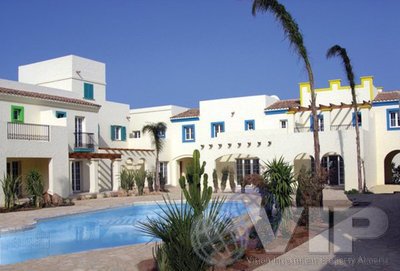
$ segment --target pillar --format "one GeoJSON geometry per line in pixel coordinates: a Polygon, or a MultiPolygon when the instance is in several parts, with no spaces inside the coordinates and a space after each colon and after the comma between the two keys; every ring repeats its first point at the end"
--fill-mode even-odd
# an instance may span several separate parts
{"type": "Polygon", "coordinates": [[[116,160],[112,160],[111,164],[112,176],[112,190],[117,192],[120,187],[120,165],[121,159],[114,159],[116,160]]]}
{"type": "Polygon", "coordinates": [[[89,177],[90,181],[89,192],[92,193],[97,193],[99,192],[98,177],[98,165],[99,161],[94,159],[91,159],[88,164],[89,164],[89,177]]]}

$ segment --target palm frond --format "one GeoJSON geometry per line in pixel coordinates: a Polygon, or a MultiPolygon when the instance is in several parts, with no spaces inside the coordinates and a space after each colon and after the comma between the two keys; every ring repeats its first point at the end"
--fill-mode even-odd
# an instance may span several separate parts
{"type": "Polygon", "coordinates": [[[356,88],[355,87],[354,75],[353,70],[350,59],[348,56],[346,49],[338,45],[333,45],[327,52],[326,57],[329,58],[336,57],[340,57],[343,63],[346,72],[347,78],[352,89],[356,88]]]}

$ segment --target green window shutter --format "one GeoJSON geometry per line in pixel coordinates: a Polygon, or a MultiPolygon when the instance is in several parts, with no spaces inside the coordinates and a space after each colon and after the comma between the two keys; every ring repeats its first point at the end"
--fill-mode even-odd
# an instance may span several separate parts
{"type": "Polygon", "coordinates": [[[121,139],[122,141],[126,141],[126,127],[121,127],[121,139]]]}
{"type": "Polygon", "coordinates": [[[84,97],[85,99],[89,99],[93,100],[94,98],[94,91],[93,84],[85,83],[84,84],[84,97]]]}
{"type": "Polygon", "coordinates": [[[25,123],[24,122],[24,108],[25,107],[21,106],[12,105],[11,108],[11,122],[25,123]]]}
{"type": "Polygon", "coordinates": [[[113,140],[114,142],[115,138],[115,126],[111,125],[111,140],[113,140]]]}

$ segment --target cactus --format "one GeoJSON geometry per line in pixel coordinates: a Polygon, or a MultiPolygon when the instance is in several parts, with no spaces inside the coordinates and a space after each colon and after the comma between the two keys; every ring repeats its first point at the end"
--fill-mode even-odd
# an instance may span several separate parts
{"type": "Polygon", "coordinates": [[[218,181],[218,175],[216,169],[214,169],[213,172],[212,177],[213,177],[214,193],[218,193],[219,186],[218,181]]]}
{"type": "Polygon", "coordinates": [[[236,189],[236,184],[234,178],[234,171],[231,167],[229,170],[229,182],[232,193],[235,193],[236,189]]]}
{"type": "Polygon", "coordinates": [[[188,203],[193,209],[195,215],[201,215],[207,207],[211,199],[212,192],[212,188],[208,186],[208,175],[204,173],[206,162],[203,162],[201,166],[200,161],[200,153],[197,149],[193,153],[193,162],[186,169],[186,177],[184,176],[180,177],[179,182],[181,188],[188,203]],[[201,179],[203,176],[203,191],[201,185],[201,179]]]}

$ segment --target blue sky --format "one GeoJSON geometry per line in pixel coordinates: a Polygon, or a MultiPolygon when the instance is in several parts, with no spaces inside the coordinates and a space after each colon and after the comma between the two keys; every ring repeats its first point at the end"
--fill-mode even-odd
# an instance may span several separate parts
{"type": "MultiPolygon", "coordinates": [[[[278,95],[281,99],[298,97],[298,82],[307,81],[305,69],[284,38],[281,29],[270,14],[260,14],[254,18],[251,14],[251,0],[204,0],[200,1],[170,0],[71,0],[65,1],[43,0],[1,0],[0,7],[2,14],[0,18],[0,78],[17,80],[17,66],[56,57],[73,54],[107,63],[107,99],[131,104],[133,108],[169,104],[174,104],[196,108],[199,100],[261,94],[278,95]]],[[[282,1],[298,22],[303,33],[310,55],[316,80],[316,87],[326,87],[329,79],[346,78],[339,60],[325,60],[326,49],[337,43],[346,48],[352,60],[356,76],[374,75],[376,86],[383,86],[385,90],[400,89],[399,75],[400,47],[400,0],[303,0],[282,1]]]]}

